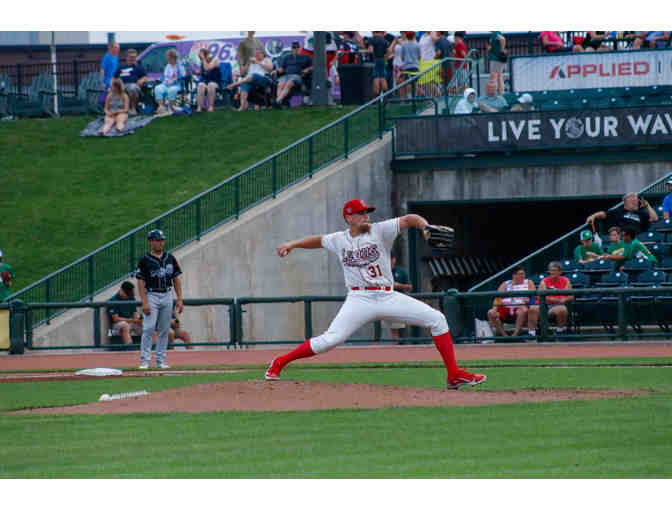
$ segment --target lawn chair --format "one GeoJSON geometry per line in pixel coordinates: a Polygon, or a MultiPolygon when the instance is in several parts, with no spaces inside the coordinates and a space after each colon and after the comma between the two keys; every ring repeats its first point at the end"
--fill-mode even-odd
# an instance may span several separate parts
{"type": "Polygon", "coordinates": [[[17,91],[9,94],[9,110],[14,117],[42,117],[49,114],[45,100],[46,96],[41,92],[48,90],[50,80],[53,84],[53,77],[48,73],[43,73],[34,78],[26,93],[17,91]]]}

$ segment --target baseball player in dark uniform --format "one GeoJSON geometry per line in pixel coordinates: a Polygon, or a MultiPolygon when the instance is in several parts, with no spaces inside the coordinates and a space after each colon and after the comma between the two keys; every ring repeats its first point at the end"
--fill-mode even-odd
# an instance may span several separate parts
{"type": "Polygon", "coordinates": [[[182,313],[183,308],[181,282],[179,276],[183,273],[174,255],[164,252],[165,236],[163,231],[158,229],[148,232],[148,241],[152,249],[140,259],[136,273],[144,318],[141,342],[141,350],[140,369],[148,369],[151,361],[152,335],[156,328],[158,334],[155,360],[157,368],[171,368],[165,362],[170,327],[173,310],[172,294],[171,290],[174,286],[177,297],[175,308],[177,314],[182,313]]]}

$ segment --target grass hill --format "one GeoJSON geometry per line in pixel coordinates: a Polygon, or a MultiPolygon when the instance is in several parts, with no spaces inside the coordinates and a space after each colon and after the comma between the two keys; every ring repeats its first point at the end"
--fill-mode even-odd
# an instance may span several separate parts
{"type": "Polygon", "coordinates": [[[130,136],[119,138],[80,138],[79,133],[92,117],[74,117],[55,119],[24,120],[0,124],[0,248],[4,253],[4,260],[15,268],[18,276],[13,290],[17,291],[153,218],[349,112],[350,108],[315,107],[292,110],[249,112],[224,111],[187,117],[161,118],[130,136]]]}

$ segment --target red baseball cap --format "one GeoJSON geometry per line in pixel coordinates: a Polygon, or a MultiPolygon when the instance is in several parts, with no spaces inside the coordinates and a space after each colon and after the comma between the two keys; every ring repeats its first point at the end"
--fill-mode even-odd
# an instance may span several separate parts
{"type": "Polygon", "coordinates": [[[368,205],[361,199],[354,199],[349,201],[344,205],[343,212],[343,216],[349,215],[357,213],[364,211],[369,212],[373,212],[376,208],[368,205]]]}

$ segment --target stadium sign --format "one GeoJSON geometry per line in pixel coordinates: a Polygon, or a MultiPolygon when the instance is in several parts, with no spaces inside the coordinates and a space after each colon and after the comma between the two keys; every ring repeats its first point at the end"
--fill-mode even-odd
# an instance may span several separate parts
{"type": "Polygon", "coordinates": [[[672,50],[650,50],[644,51],[572,53],[554,56],[516,57],[511,58],[511,71],[513,91],[535,91],[636,86],[672,85],[672,50]]]}
{"type": "Polygon", "coordinates": [[[579,148],[672,143],[672,106],[640,108],[622,108],[591,110],[573,110],[546,112],[520,112],[407,118],[396,120],[395,151],[397,155],[417,155],[446,154],[483,151],[502,151],[556,148],[579,148]]]}

